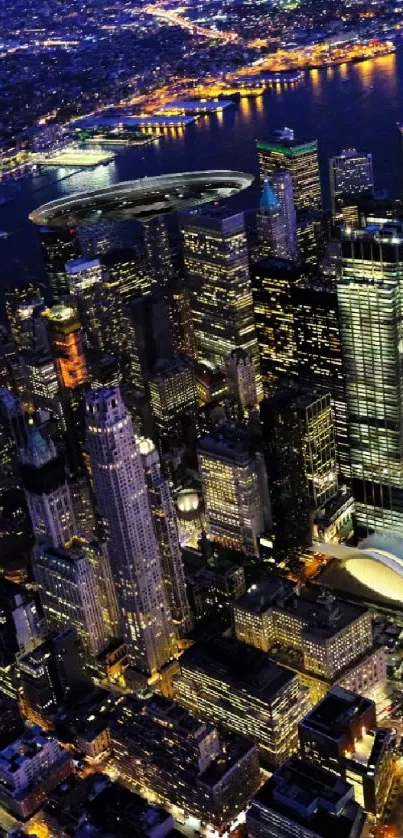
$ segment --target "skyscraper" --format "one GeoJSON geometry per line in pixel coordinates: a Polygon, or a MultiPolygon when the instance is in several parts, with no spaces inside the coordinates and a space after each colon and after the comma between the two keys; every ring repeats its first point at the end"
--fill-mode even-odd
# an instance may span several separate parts
{"type": "Polygon", "coordinates": [[[194,434],[195,418],[197,408],[195,378],[193,370],[189,362],[179,358],[158,360],[149,381],[151,411],[154,420],[156,436],[158,439],[161,451],[169,453],[173,447],[180,447],[190,443],[194,434]]]}
{"type": "Polygon", "coordinates": [[[303,271],[292,262],[278,259],[263,259],[252,267],[252,282],[257,334],[261,357],[261,368],[264,394],[268,396],[283,378],[290,378],[295,374],[297,360],[296,351],[294,314],[291,298],[292,288],[303,281],[303,271]]]}
{"type": "Polygon", "coordinates": [[[66,390],[74,391],[86,382],[88,377],[87,368],[80,335],[81,325],[75,309],[69,306],[57,305],[47,310],[46,315],[49,325],[60,385],[66,390]]]}
{"type": "Polygon", "coordinates": [[[80,245],[76,228],[68,228],[40,227],[39,232],[39,237],[42,249],[45,268],[52,296],[56,301],[69,293],[69,288],[67,278],[65,271],[65,265],[67,261],[80,257],[80,245]]]}
{"type": "Polygon", "coordinates": [[[366,531],[400,529],[403,523],[403,454],[402,450],[403,418],[402,400],[403,374],[401,359],[403,340],[402,309],[403,267],[403,223],[386,219],[382,221],[368,218],[368,227],[350,234],[345,233],[342,245],[342,268],[337,287],[347,403],[347,414],[350,445],[352,486],[355,498],[358,525],[366,531]]]}
{"type": "Polygon", "coordinates": [[[47,545],[39,545],[34,549],[33,566],[35,578],[39,586],[41,601],[47,625],[49,630],[60,630],[68,626],[74,628],[82,644],[87,662],[92,660],[107,646],[107,632],[103,620],[101,605],[100,588],[93,567],[84,552],[73,546],[68,548],[58,548],[47,545]]]}
{"type": "Polygon", "coordinates": [[[243,213],[229,215],[227,211],[218,209],[185,215],[182,221],[185,266],[189,288],[192,322],[197,358],[204,359],[224,368],[229,353],[237,346],[249,352],[255,366],[259,396],[260,390],[259,351],[256,337],[246,235],[243,213]]]}
{"type": "Polygon", "coordinates": [[[185,576],[181,553],[175,509],[168,482],[161,473],[160,461],[158,453],[152,441],[147,439],[140,439],[139,444],[139,451],[141,455],[147,486],[155,533],[156,538],[161,558],[161,563],[166,595],[178,637],[182,637],[192,629],[192,615],[187,596],[185,576]]]}
{"type": "Polygon", "coordinates": [[[248,416],[258,409],[258,398],[257,393],[255,369],[248,353],[240,347],[232,351],[228,357],[227,362],[227,376],[231,393],[240,410],[241,417],[248,416]]]}
{"type": "Polygon", "coordinates": [[[39,541],[47,542],[55,546],[61,546],[75,534],[77,528],[70,488],[67,482],[63,455],[57,453],[54,443],[50,440],[45,440],[33,424],[30,428],[27,445],[20,452],[21,468],[21,477],[35,537],[39,541]]]}
{"type": "Polygon", "coordinates": [[[154,531],[146,481],[140,452],[134,434],[131,420],[118,388],[105,388],[88,393],[86,401],[87,431],[87,445],[90,457],[91,471],[98,507],[105,529],[114,580],[121,612],[123,633],[131,666],[149,675],[155,675],[162,666],[173,657],[176,647],[172,619],[165,592],[161,562],[154,531]]]}
{"type": "Polygon", "coordinates": [[[105,349],[105,335],[107,312],[105,292],[103,285],[105,271],[99,259],[81,259],[68,261],[65,267],[70,295],[75,303],[88,346],[95,349],[105,349]]]}
{"type": "Polygon", "coordinates": [[[290,388],[276,392],[271,398],[262,401],[260,407],[266,464],[269,483],[273,522],[274,554],[279,557],[297,555],[303,548],[307,548],[311,542],[311,515],[298,410],[295,394],[290,388]]]}
{"type": "Polygon", "coordinates": [[[294,131],[290,129],[286,129],[276,134],[271,141],[258,141],[257,146],[261,180],[267,179],[270,181],[273,174],[279,170],[288,170],[292,179],[295,207],[297,211],[304,209],[321,208],[321,190],[317,142],[316,140],[305,141],[295,138],[294,131]]]}
{"type": "Polygon", "coordinates": [[[264,180],[262,193],[257,218],[259,246],[259,252],[262,257],[271,257],[295,261],[298,255],[297,244],[297,226],[291,175],[287,170],[279,170],[272,175],[271,181],[264,180]]]}
{"type": "Polygon", "coordinates": [[[197,453],[206,510],[208,533],[212,539],[228,547],[239,550],[248,555],[259,556],[259,536],[270,523],[270,507],[264,462],[259,452],[255,450],[248,434],[242,427],[234,425],[221,425],[218,430],[198,440],[197,453]]]}
{"type": "Polygon", "coordinates": [[[340,209],[344,202],[352,197],[363,196],[372,196],[374,191],[373,167],[372,162],[372,154],[365,152],[359,152],[354,148],[342,150],[340,154],[331,158],[329,162],[330,188],[333,213],[337,213],[340,209]]]}

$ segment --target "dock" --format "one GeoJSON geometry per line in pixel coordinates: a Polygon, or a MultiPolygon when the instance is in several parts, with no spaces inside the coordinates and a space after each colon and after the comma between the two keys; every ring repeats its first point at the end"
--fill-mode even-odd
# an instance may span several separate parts
{"type": "Polygon", "coordinates": [[[193,114],[211,114],[222,111],[227,108],[233,106],[233,101],[228,99],[210,98],[212,99],[204,99],[174,100],[167,103],[160,108],[156,113],[161,115],[170,114],[168,115],[193,114]]]}
{"type": "Polygon", "coordinates": [[[65,149],[61,149],[51,153],[37,153],[32,155],[32,162],[38,165],[46,167],[83,168],[94,168],[102,164],[105,165],[115,160],[116,154],[112,152],[99,149],[90,149],[69,147],[65,149]]]}

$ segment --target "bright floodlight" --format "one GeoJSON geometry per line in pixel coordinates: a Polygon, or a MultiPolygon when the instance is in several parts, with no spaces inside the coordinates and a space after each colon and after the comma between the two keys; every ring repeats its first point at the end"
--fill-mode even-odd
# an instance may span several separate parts
{"type": "Polygon", "coordinates": [[[104,188],[76,193],[53,201],[43,205],[32,212],[29,217],[37,225],[64,227],[103,220],[116,221],[134,218],[140,221],[146,221],[156,216],[230,197],[250,186],[254,179],[252,175],[235,171],[214,170],[207,171],[171,174],[123,182],[104,188]]]}

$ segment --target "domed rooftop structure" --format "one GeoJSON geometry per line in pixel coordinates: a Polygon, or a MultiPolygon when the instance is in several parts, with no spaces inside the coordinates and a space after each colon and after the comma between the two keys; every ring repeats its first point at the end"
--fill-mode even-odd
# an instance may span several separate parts
{"type": "Polygon", "coordinates": [[[403,537],[393,532],[377,533],[376,532],[359,543],[358,547],[330,543],[314,545],[313,549],[317,552],[338,559],[347,572],[363,586],[375,592],[379,597],[403,603],[403,537]]]}

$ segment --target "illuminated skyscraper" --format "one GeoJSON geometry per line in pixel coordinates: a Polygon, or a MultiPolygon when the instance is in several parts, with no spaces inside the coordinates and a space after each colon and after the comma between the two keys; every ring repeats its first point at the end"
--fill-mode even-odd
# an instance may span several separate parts
{"type": "Polygon", "coordinates": [[[297,246],[297,226],[291,175],[286,169],[273,173],[270,181],[264,180],[257,219],[259,246],[259,252],[262,257],[271,257],[295,261],[298,255],[297,246]]]}
{"type": "Polygon", "coordinates": [[[154,531],[146,481],[140,452],[133,431],[132,423],[118,388],[106,388],[88,393],[86,401],[87,429],[87,445],[90,456],[92,478],[99,511],[103,521],[122,620],[123,635],[127,645],[130,665],[148,675],[155,675],[162,666],[174,656],[176,647],[174,627],[165,592],[161,562],[154,531]]]}
{"type": "Polygon", "coordinates": [[[369,218],[367,228],[344,236],[342,247],[342,270],[337,285],[346,389],[351,462],[352,487],[355,498],[358,525],[365,531],[399,529],[403,526],[403,414],[401,393],[403,386],[402,348],[403,342],[402,309],[403,277],[403,223],[387,219],[383,221],[369,218]]]}
{"type": "Polygon", "coordinates": [[[273,525],[274,555],[279,558],[297,555],[311,544],[311,511],[310,507],[299,416],[299,411],[294,392],[291,388],[277,391],[270,399],[263,400],[260,406],[263,440],[270,491],[273,525]]]}
{"type": "Polygon", "coordinates": [[[107,310],[103,281],[105,276],[105,270],[102,266],[99,259],[82,259],[67,262],[65,267],[70,295],[77,307],[80,322],[83,328],[88,346],[95,349],[105,349],[105,334],[107,310]]]}
{"type": "Polygon", "coordinates": [[[103,621],[98,580],[92,566],[84,552],[74,547],[64,548],[43,545],[35,548],[33,558],[33,571],[40,590],[40,597],[48,630],[61,630],[67,626],[75,629],[82,644],[87,661],[91,660],[107,646],[107,632],[103,621]]]}
{"type": "Polygon", "coordinates": [[[257,141],[257,147],[259,160],[260,174],[262,182],[266,179],[271,180],[273,174],[279,170],[289,170],[292,180],[295,207],[297,211],[304,209],[315,208],[320,209],[322,203],[317,141],[304,141],[296,139],[291,129],[285,129],[269,141],[257,141]]]}
{"type": "Polygon", "coordinates": [[[230,390],[233,397],[239,408],[242,417],[249,415],[258,409],[258,398],[257,393],[255,369],[248,353],[244,349],[237,348],[230,353],[227,360],[227,376],[230,390]]]}
{"type": "Polygon", "coordinates": [[[350,473],[350,451],[348,438],[346,397],[341,342],[338,304],[336,289],[332,286],[326,285],[319,279],[307,277],[304,282],[291,286],[289,299],[294,313],[295,345],[297,368],[296,379],[299,384],[320,394],[330,393],[334,415],[338,468],[344,478],[348,478],[350,473]]]}
{"type": "Polygon", "coordinates": [[[39,231],[39,235],[47,277],[54,300],[58,300],[69,293],[69,289],[68,282],[65,270],[65,263],[80,256],[80,246],[76,228],[67,229],[48,227],[40,227],[39,231]]]}
{"type": "Polygon", "coordinates": [[[248,434],[242,427],[233,425],[221,425],[217,431],[198,440],[197,453],[206,511],[208,535],[211,539],[231,548],[239,550],[248,555],[259,556],[259,535],[264,531],[270,520],[270,511],[266,473],[262,457],[254,449],[248,434]]]}
{"type": "Polygon", "coordinates": [[[334,413],[338,467],[345,478],[349,476],[349,447],[347,431],[347,411],[343,367],[337,294],[333,286],[324,282],[323,278],[285,261],[267,259],[256,263],[252,269],[252,277],[256,324],[261,358],[261,367],[264,391],[268,396],[279,386],[287,385],[292,382],[323,395],[329,392],[334,413]]]}
{"type": "Polygon", "coordinates": [[[160,461],[158,453],[152,441],[147,439],[140,439],[139,446],[147,486],[155,533],[161,559],[161,563],[166,595],[178,637],[182,637],[192,629],[192,616],[187,596],[185,576],[181,553],[175,509],[168,482],[161,473],[160,461]]]}
{"type": "Polygon", "coordinates": [[[224,210],[212,210],[185,215],[182,221],[185,264],[189,287],[193,329],[197,356],[199,360],[205,359],[225,369],[226,360],[231,350],[240,347],[249,352],[255,366],[258,391],[260,396],[259,350],[256,336],[249,268],[247,243],[243,213],[230,215],[224,210]]]}
{"type": "Polygon", "coordinates": [[[330,187],[333,213],[337,213],[345,201],[354,197],[366,195],[371,196],[374,192],[374,185],[372,159],[372,154],[365,152],[359,152],[354,148],[344,150],[338,155],[329,159],[330,187]]]}
{"type": "Polygon", "coordinates": [[[49,347],[49,341],[45,322],[41,316],[44,305],[44,300],[40,289],[29,284],[20,288],[16,288],[6,292],[6,311],[11,333],[18,350],[46,351],[49,347]]]}
{"type": "Polygon", "coordinates": [[[160,359],[155,365],[154,370],[149,382],[151,410],[161,451],[168,454],[173,447],[177,448],[190,443],[194,429],[196,409],[196,392],[194,372],[189,362],[178,358],[171,359],[160,359]]]}
{"type": "Polygon", "coordinates": [[[252,269],[252,281],[256,326],[261,358],[261,368],[264,394],[270,394],[282,379],[292,377],[296,369],[296,350],[294,316],[291,300],[291,289],[302,281],[303,275],[301,269],[289,261],[268,259],[259,261],[252,269]]]}
{"type": "Polygon", "coordinates": [[[317,509],[337,493],[338,486],[337,475],[335,438],[333,413],[331,405],[330,394],[321,396],[311,393],[303,393],[297,398],[301,435],[304,466],[312,509],[317,509]]]}
{"type": "Polygon", "coordinates": [[[46,315],[49,324],[60,384],[66,390],[74,391],[86,382],[88,377],[85,358],[80,334],[81,326],[75,308],[63,305],[57,305],[47,310],[46,315]]]}
{"type": "Polygon", "coordinates": [[[32,425],[29,431],[28,443],[21,451],[21,476],[35,537],[40,542],[47,542],[56,547],[62,545],[75,534],[77,527],[76,520],[70,488],[67,482],[63,456],[57,453],[52,441],[44,439],[37,428],[32,425]]]}

